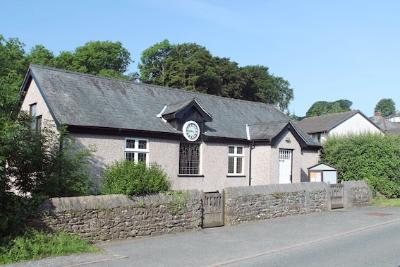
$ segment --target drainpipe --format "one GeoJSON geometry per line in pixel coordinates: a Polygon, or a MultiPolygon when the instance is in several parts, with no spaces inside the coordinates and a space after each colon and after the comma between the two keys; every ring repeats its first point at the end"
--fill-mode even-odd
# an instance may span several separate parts
{"type": "Polygon", "coordinates": [[[249,151],[249,186],[251,186],[252,179],[251,177],[252,161],[252,150],[254,149],[255,145],[254,146],[254,141],[252,141],[250,142],[249,151]]]}

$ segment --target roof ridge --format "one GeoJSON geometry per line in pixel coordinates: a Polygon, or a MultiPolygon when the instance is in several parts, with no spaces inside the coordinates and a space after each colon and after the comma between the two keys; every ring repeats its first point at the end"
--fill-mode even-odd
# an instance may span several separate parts
{"type": "Polygon", "coordinates": [[[318,116],[314,116],[303,118],[300,122],[305,120],[312,119],[327,117],[337,116],[338,115],[342,115],[346,113],[350,114],[355,113],[353,114],[360,113],[361,111],[357,109],[358,110],[353,110],[340,112],[332,113],[323,114],[318,116]]]}
{"type": "Polygon", "coordinates": [[[254,126],[265,125],[269,125],[283,123],[289,123],[290,121],[291,120],[284,121],[286,120],[276,120],[278,121],[266,122],[261,122],[252,124],[248,124],[248,126],[254,126]]]}
{"type": "Polygon", "coordinates": [[[240,99],[210,94],[198,92],[190,91],[173,87],[164,86],[145,83],[141,82],[126,80],[114,78],[105,77],[92,74],[62,69],[43,65],[35,64],[30,64],[30,66],[51,70],[60,72],[73,74],[86,77],[92,77],[107,80],[121,82],[130,84],[147,86],[164,89],[165,90],[170,90],[183,92],[188,93],[194,95],[200,95],[209,96],[217,98],[221,98],[226,100],[230,100],[261,105],[274,108],[275,110],[284,114],[281,110],[279,110],[276,106],[272,104],[254,101],[240,99]]]}

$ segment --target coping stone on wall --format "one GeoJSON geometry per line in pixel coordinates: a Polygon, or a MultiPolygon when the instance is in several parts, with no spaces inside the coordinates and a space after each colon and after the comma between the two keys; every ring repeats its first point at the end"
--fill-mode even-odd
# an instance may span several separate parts
{"type": "Polygon", "coordinates": [[[329,191],[329,185],[325,183],[318,183],[302,182],[304,183],[281,184],[261,185],[245,187],[229,187],[224,189],[225,193],[230,197],[234,198],[239,196],[257,194],[268,194],[276,192],[294,192],[305,191],[324,190],[329,191]]]}
{"type": "Polygon", "coordinates": [[[126,196],[118,194],[114,194],[112,195],[86,196],[76,197],[72,197],[52,198],[46,201],[41,207],[40,211],[45,213],[48,212],[79,211],[85,210],[100,209],[108,209],[132,205],[135,203],[126,196]]]}
{"type": "MultiPolygon", "coordinates": [[[[48,200],[41,206],[40,211],[42,213],[47,213],[51,212],[54,213],[68,211],[78,211],[100,209],[111,209],[113,208],[131,206],[143,202],[150,204],[161,204],[173,200],[175,196],[166,194],[156,194],[129,198],[128,196],[120,194],[113,194],[109,195],[100,195],[90,196],[72,197],[52,198],[48,200]]],[[[184,191],[188,201],[201,199],[201,192],[196,190],[192,190],[188,191],[184,191]]]]}

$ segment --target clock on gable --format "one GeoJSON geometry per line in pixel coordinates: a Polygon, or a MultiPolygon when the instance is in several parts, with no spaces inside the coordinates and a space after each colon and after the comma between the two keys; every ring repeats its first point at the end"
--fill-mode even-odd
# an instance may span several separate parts
{"type": "Polygon", "coordinates": [[[200,134],[200,128],[198,124],[194,121],[188,121],[183,125],[182,129],[184,137],[189,141],[195,141],[199,138],[200,134]]]}

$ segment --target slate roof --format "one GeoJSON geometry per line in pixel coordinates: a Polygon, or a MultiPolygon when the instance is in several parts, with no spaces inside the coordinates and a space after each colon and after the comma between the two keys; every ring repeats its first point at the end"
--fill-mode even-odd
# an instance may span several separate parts
{"type": "Polygon", "coordinates": [[[290,121],[288,122],[274,122],[266,124],[265,123],[259,124],[249,125],[249,136],[251,140],[264,140],[271,141],[281,133],[286,127],[291,127],[296,134],[303,140],[306,145],[311,146],[320,146],[320,144],[316,141],[309,135],[302,130],[294,121],[290,121]]]}
{"type": "Polygon", "coordinates": [[[400,135],[400,123],[398,122],[392,122],[382,116],[374,116],[369,119],[373,122],[383,131],[388,134],[395,135],[400,135]]]}
{"type": "Polygon", "coordinates": [[[398,111],[393,114],[387,117],[389,119],[393,118],[400,117],[400,111],[398,111]]]}
{"type": "MultiPolygon", "coordinates": [[[[106,128],[127,129],[165,133],[171,133],[180,134],[181,132],[177,130],[157,116],[169,104],[169,112],[178,110],[195,99],[213,119],[206,123],[206,136],[242,139],[247,139],[246,125],[261,124],[271,125],[271,130],[265,125],[267,134],[276,132],[275,125],[282,125],[289,122],[289,118],[274,106],[269,104],[233,99],[177,89],[115,79],[106,78],[36,65],[31,65],[28,72],[27,77],[31,75],[38,86],[51,112],[57,123],[73,126],[102,127],[106,128]]],[[[308,145],[318,145],[313,141],[308,145]]],[[[309,136],[303,132],[303,135],[309,136]]]]}
{"type": "Polygon", "coordinates": [[[336,113],[329,114],[318,116],[305,118],[298,123],[298,127],[299,126],[306,132],[310,134],[313,133],[323,132],[327,132],[331,130],[340,124],[353,116],[358,113],[363,114],[357,110],[352,110],[352,111],[336,113]]]}

